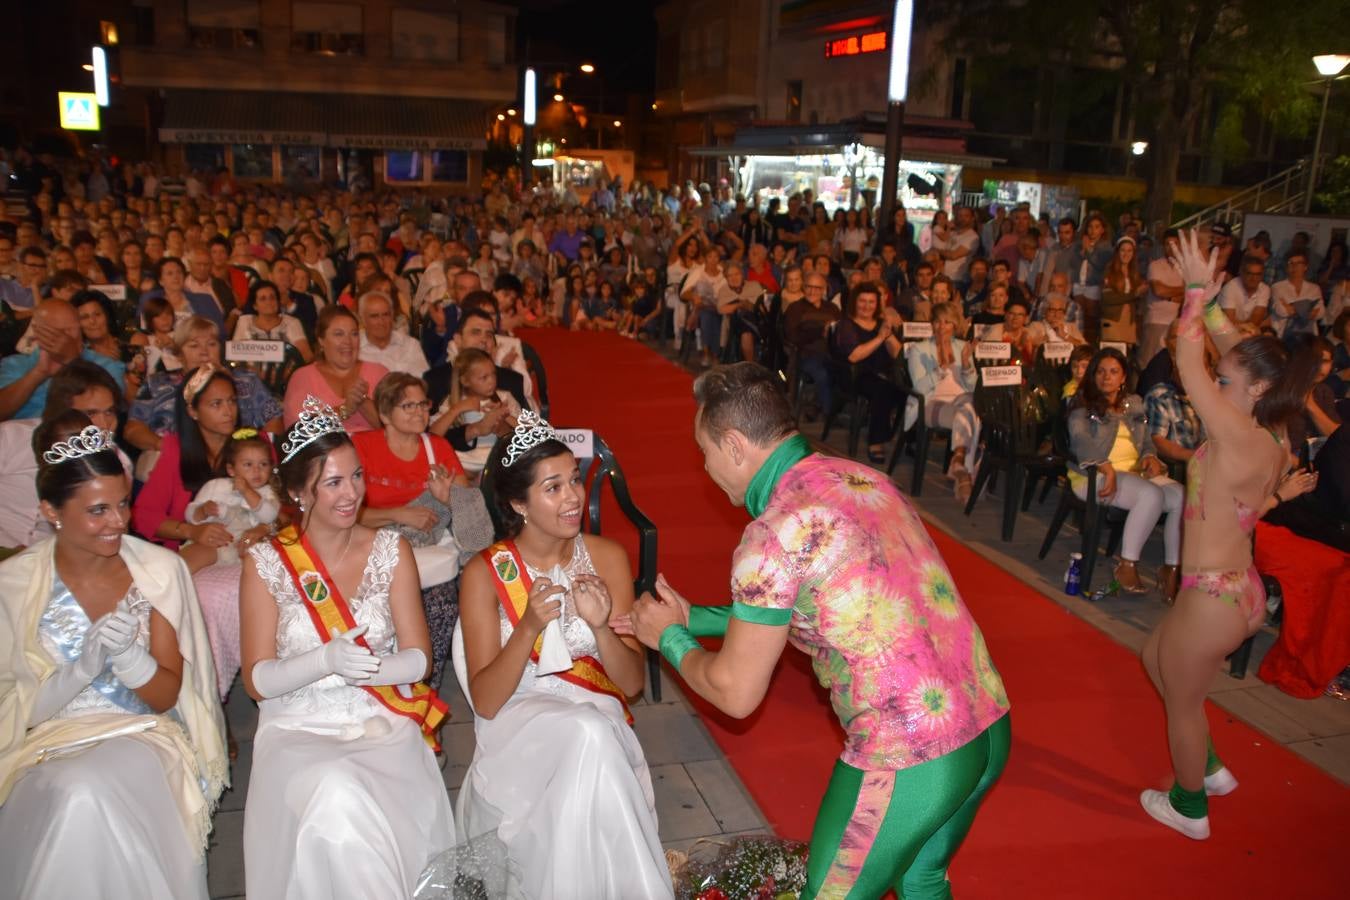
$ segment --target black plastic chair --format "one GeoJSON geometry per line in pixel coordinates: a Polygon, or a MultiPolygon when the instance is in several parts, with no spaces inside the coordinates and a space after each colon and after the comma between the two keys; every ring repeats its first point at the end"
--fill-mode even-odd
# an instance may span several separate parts
{"type": "Polygon", "coordinates": [[[1023,388],[1019,386],[989,388],[982,384],[977,386],[974,397],[975,406],[981,422],[983,452],[970,496],[965,507],[965,514],[970,515],[978,498],[996,473],[1005,473],[1001,537],[1004,542],[1011,541],[1022,492],[1030,475],[1063,470],[1064,460],[1056,455],[1039,455],[1038,424],[1023,412],[1023,388]]]}
{"type": "Polygon", "coordinates": [[[402,276],[408,280],[411,295],[415,297],[422,277],[425,271],[425,268],[412,268],[403,270],[402,276]]]}
{"type": "MultiPolygon", "coordinates": [[[[625,476],[612,451],[598,434],[593,434],[594,456],[579,462],[586,498],[586,518],[584,527],[590,534],[602,534],[602,488],[608,480],[620,510],[636,529],[638,536],[638,565],[634,585],[635,597],[647,592],[654,593],[657,570],[657,530],[655,524],[640,510],[632,499],[625,476]]],[[[649,647],[646,652],[647,676],[653,702],[661,701],[661,656],[649,647]]],[[[494,498],[491,480],[485,478],[481,484],[497,537],[503,533],[494,498]]]]}
{"type": "MultiPolygon", "coordinates": [[[[1045,559],[1057,535],[1071,513],[1077,516],[1082,536],[1081,549],[1083,569],[1080,578],[1080,587],[1083,597],[1089,594],[1098,556],[1102,527],[1104,523],[1109,531],[1106,553],[1110,557],[1119,547],[1127,514],[1125,510],[1100,503],[1097,488],[1097,468],[1094,464],[1079,467],[1087,479],[1084,499],[1079,499],[1074,492],[1066,474],[1061,481],[1060,501],[1038,554],[1038,559],[1045,559]]],[[[1074,460],[1068,445],[1066,424],[1061,420],[1055,431],[1055,444],[1066,460],[1074,460]]]]}
{"type": "Polygon", "coordinates": [[[953,454],[951,428],[927,425],[926,397],[913,388],[904,354],[897,358],[894,377],[897,385],[906,398],[899,408],[896,425],[898,436],[887,469],[888,474],[893,473],[903,451],[908,447],[914,456],[910,492],[912,496],[920,496],[927,465],[929,448],[934,437],[945,441],[946,445],[941,471],[946,472],[953,454]],[[908,430],[903,429],[907,406],[911,399],[916,405],[916,423],[908,430]]]}
{"type": "Polygon", "coordinates": [[[550,419],[550,406],[547,374],[541,358],[536,350],[529,344],[522,340],[521,345],[526,366],[538,390],[541,417],[550,419]]]}
{"type": "Polygon", "coordinates": [[[273,395],[279,398],[285,395],[287,384],[294,372],[306,364],[298,349],[289,343],[285,343],[283,361],[276,363],[245,363],[231,360],[228,364],[231,369],[247,368],[252,370],[273,395]]]}

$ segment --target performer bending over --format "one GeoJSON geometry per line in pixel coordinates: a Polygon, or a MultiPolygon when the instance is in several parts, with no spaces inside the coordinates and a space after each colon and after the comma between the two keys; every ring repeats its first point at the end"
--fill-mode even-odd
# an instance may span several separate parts
{"type": "Polygon", "coordinates": [[[736,506],[744,504],[753,517],[734,556],[730,607],[692,607],[660,577],[657,598],[644,595],[620,627],[662,652],[693,690],[733,717],[746,717],[761,703],[785,641],[808,653],[846,733],[846,746],[830,781],[811,837],[805,898],[875,898],[894,888],[907,900],[951,897],[946,868],[971,826],[981,801],[1006,764],[1010,739],[1007,696],[981,635],[918,516],[887,479],[851,461],[812,454],[805,438],[795,431],[786,398],[772,374],[751,362],[706,371],[695,383],[695,435],[710,476],[736,506]],[[721,651],[703,651],[693,636],[725,634],[721,651]]]}
{"type": "Polygon", "coordinates": [[[1258,519],[1280,502],[1312,488],[1313,477],[1301,472],[1283,478],[1291,463],[1285,423],[1302,410],[1320,361],[1313,352],[1291,354],[1275,337],[1259,336],[1240,341],[1240,333],[1219,307],[1214,254],[1205,258],[1194,233],[1181,239],[1176,264],[1187,284],[1177,343],[1176,366],[1183,386],[1209,437],[1189,461],[1183,524],[1181,591],[1142,649],[1143,664],[1164,702],[1175,781],[1170,792],[1145,790],[1139,800],[1150,816],[1198,841],[1209,836],[1207,795],[1225,795],[1237,787],[1237,780],[1222,764],[1209,741],[1203,701],[1225,658],[1261,627],[1265,617],[1265,592],[1252,560],[1252,532],[1258,519]],[[1217,386],[1209,377],[1203,360],[1206,328],[1220,351],[1217,386]]]}

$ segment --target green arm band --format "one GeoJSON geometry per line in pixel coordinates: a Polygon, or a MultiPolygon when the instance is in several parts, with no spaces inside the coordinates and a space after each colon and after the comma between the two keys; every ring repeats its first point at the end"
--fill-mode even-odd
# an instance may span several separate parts
{"type": "Polygon", "coordinates": [[[735,618],[749,623],[778,626],[784,626],[790,623],[792,615],[792,609],[765,608],[746,604],[738,601],[731,608],[731,615],[735,618]]]}
{"type": "Polygon", "coordinates": [[[728,605],[720,606],[701,606],[691,605],[688,626],[688,631],[696,637],[724,637],[727,630],[732,611],[732,607],[728,605]]]}
{"type": "Polygon", "coordinates": [[[701,649],[694,637],[686,627],[678,624],[672,624],[663,630],[659,642],[659,650],[662,655],[678,672],[683,659],[691,650],[701,649]]]}

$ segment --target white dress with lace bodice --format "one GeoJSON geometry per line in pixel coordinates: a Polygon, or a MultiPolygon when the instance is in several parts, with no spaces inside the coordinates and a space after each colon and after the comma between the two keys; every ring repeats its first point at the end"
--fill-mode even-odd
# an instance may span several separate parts
{"type": "MultiPolygon", "coordinates": [[[[430,858],[454,844],[454,828],[447,792],[434,757],[414,721],[391,712],[365,690],[332,675],[281,696],[262,701],[246,810],[244,837],[247,893],[250,900],[324,898],[410,897],[416,880],[430,858]]],[[[391,530],[378,531],[358,590],[346,600],[358,625],[367,625],[366,640],[374,653],[384,656],[397,651],[395,628],[388,598],[399,555],[399,536],[391,530]]],[[[263,543],[250,549],[256,570],[278,605],[277,658],[284,659],[316,649],[322,642],[298,592],[275,547],[263,543]]]]}
{"type": "MultiPolygon", "coordinates": [[[[476,751],[462,786],[457,811],[461,842],[494,838],[504,845],[510,865],[506,897],[536,900],[644,900],[674,896],[660,840],[650,775],[642,748],[617,701],[550,675],[538,676],[534,663],[528,662],[513,695],[492,719],[475,719],[476,751]]],[[[603,662],[594,633],[577,613],[569,587],[575,575],[596,573],[584,539],[579,536],[561,578],[526,565],[531,580],[546,576],[569,589],[563,599],[562,633],[573,659],[587,654],[603,662]]],[[[503,645],[513,630],[503,611],[499,611],[503,645]]]]}

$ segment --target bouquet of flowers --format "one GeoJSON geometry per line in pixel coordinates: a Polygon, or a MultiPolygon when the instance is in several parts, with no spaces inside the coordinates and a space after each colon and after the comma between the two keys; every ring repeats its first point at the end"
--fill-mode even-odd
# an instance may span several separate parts
{"type": "Polygon", "coordinates": [[[668,852],[677,900],[795,900],[806,883],[807,844],[764,836],[748,836],[717,844],[716,853],[695,853],[693,857],[674,851],[668,852]]]}

